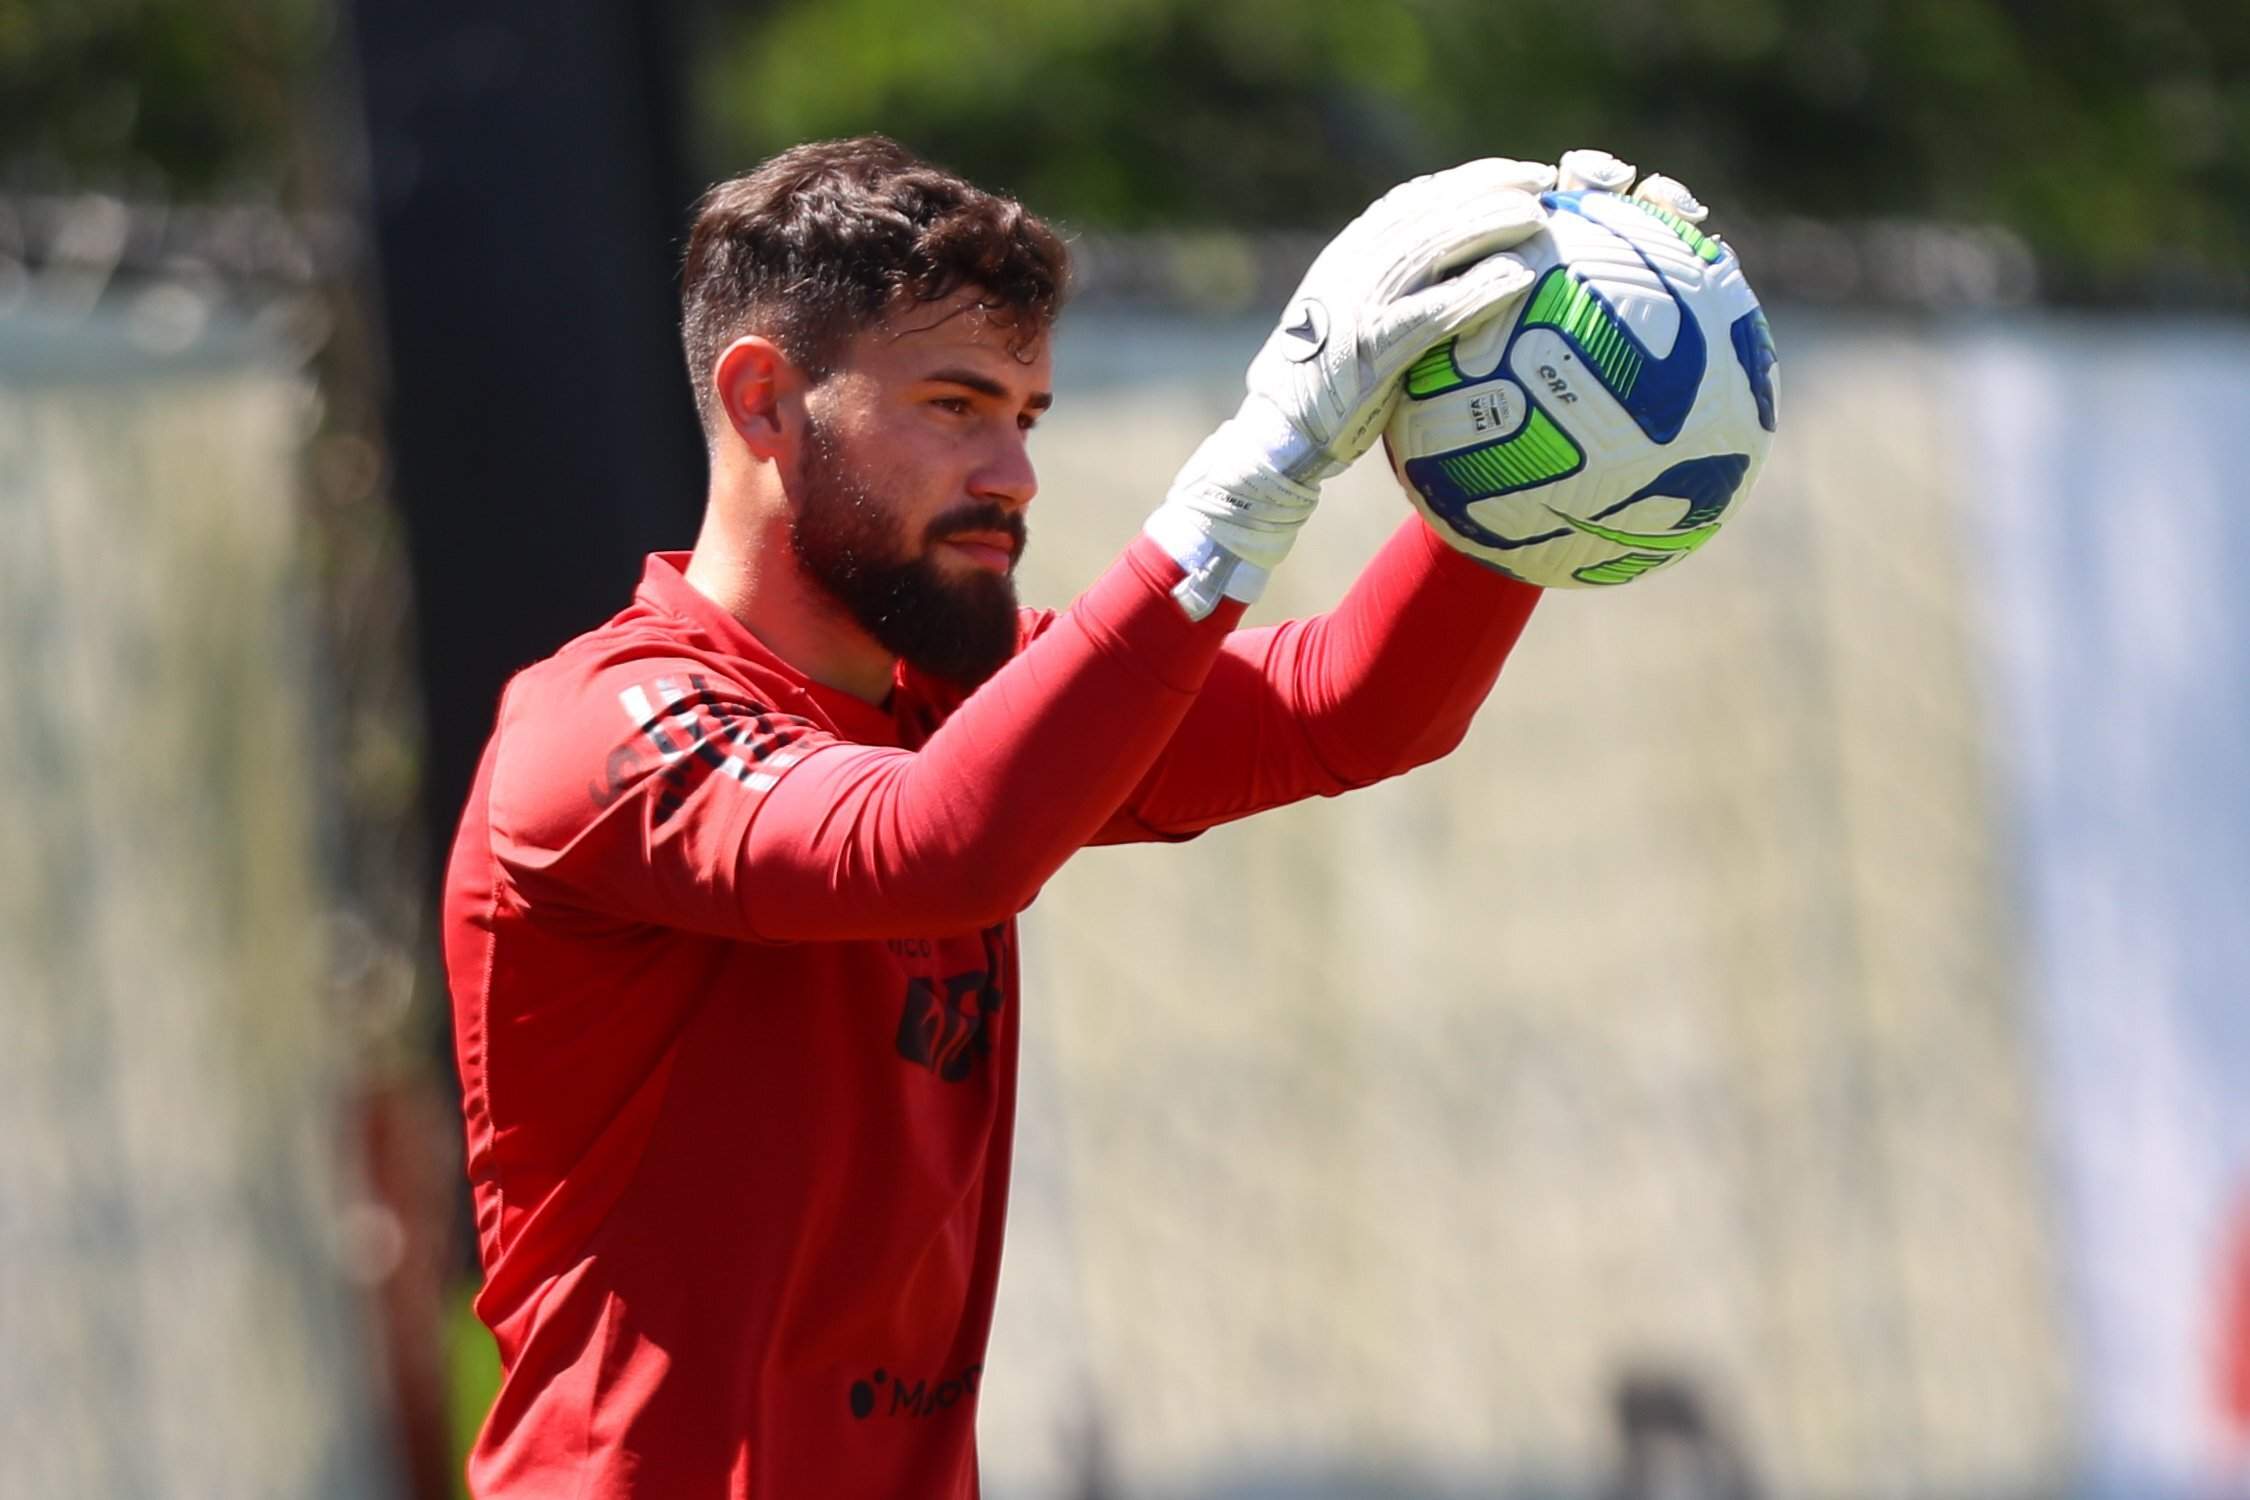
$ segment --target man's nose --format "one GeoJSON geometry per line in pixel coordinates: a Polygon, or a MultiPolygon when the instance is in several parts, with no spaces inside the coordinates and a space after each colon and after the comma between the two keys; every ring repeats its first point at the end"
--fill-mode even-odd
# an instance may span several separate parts
{"type": "Polygon", "coordinates": [[[1001,439],[969,480],[973,495],[1019,510],[1027,506],[1036,493],[1037,479],[1029,453],[1025,433],[1019,429],[1001,439]]]}

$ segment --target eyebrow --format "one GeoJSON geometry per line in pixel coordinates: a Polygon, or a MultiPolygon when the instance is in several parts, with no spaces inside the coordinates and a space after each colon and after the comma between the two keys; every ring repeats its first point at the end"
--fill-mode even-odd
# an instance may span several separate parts
{"type": "MultiPolygon", "coordinates": [[[[950,367],[928,373],[921,378],[927,382],[955,384],[1004,403],[1011,398],[1011,392],[1004,385],[974,370],[950,367]]],[[[1025,399],[1024,405],[1031,410],[1043,411],[1052,407],[1054,398],[1051,392],[1036,392],[1025,399]]]]}

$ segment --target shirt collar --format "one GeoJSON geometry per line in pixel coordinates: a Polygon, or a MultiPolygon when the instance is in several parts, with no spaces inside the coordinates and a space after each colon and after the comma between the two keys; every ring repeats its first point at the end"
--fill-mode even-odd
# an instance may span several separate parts
{"type": "MultiPolygon", "coordinates": [[[[739,619],[693,586],[685,575],[691,552],[649,553],[635,598],[644,605],[692,624],[724,653],[756,664],[764,675],[781,677],[845,737],[859,742],[896,743],[898,731],[891,709],[874,706],[844,691],[815,682],[760,641],[739,619]]],[[[900,699],[894,674],[893,705],[900,699]]]]}

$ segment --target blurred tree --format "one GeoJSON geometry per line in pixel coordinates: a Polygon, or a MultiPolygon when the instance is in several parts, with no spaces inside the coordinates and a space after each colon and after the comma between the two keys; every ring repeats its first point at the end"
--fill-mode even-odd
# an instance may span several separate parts
{"type": "Polygon", "coordinates": [[[1413,0],[999,0],[937,11],[911,0],[783,0],[751,14],[708,8],[699,87],[703,164],[716,177],[794,140],[881,128],[1080,227],[1130,228],[1161,224],[1316,226],[1351,212],[1401,174],[1490,151],[1541,158],[1589,140],[1677,173],[1732,209],[1760,214],[1933,216],[2010,225],[2054,263],[2117,289],[2170,263],[2240,270],[2250,259],[2250,7],[2237,0],[1671,0],[1531,0],[1478,6],[1413,0]]]}
{"type": "Polygon", "coordinates": [[[333,28],[325,0],[0,0],[0,187],[26,192],[94,188],[151,198],[273,198],[291,166],[303,88],[333,28]]]}
{"type": "MultiPolygon", "coordinates": [[[[718,177],[795,140],[879,127],[1080,227],[1329,225],[1404,173],[1492,150],[1541,157],[1589,140],[1675,172],[1740,214],[1929,216],[2012,226],[2073,280],[2130,296],[2179,271],[2250,268],[2250,7],[2237,0],[1516,0],[1482,5],[1408,0],[995,0],[974,7],[932,8],[913,0],[685,0],[701,17],[694,118],[704,176],[718,177]]],[[[95,187],[160,198],[267,197],[288,177],[291,97],[334,38],[325,0],[0,0],[0,190],[95,187]]]]}

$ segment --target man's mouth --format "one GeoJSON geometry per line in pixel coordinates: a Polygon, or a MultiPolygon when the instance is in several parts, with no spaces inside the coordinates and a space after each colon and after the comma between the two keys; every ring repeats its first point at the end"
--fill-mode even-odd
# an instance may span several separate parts
{"type": "Polygon", "coordinates": [[[971,531],[952,534],[942,539],[941,544],[954,549],[977,566],[996,573],[1005,573],[1011,570],[1015,561],[1017,546],[1015,538],[1005,532],[985,531],[971,531]]]}

